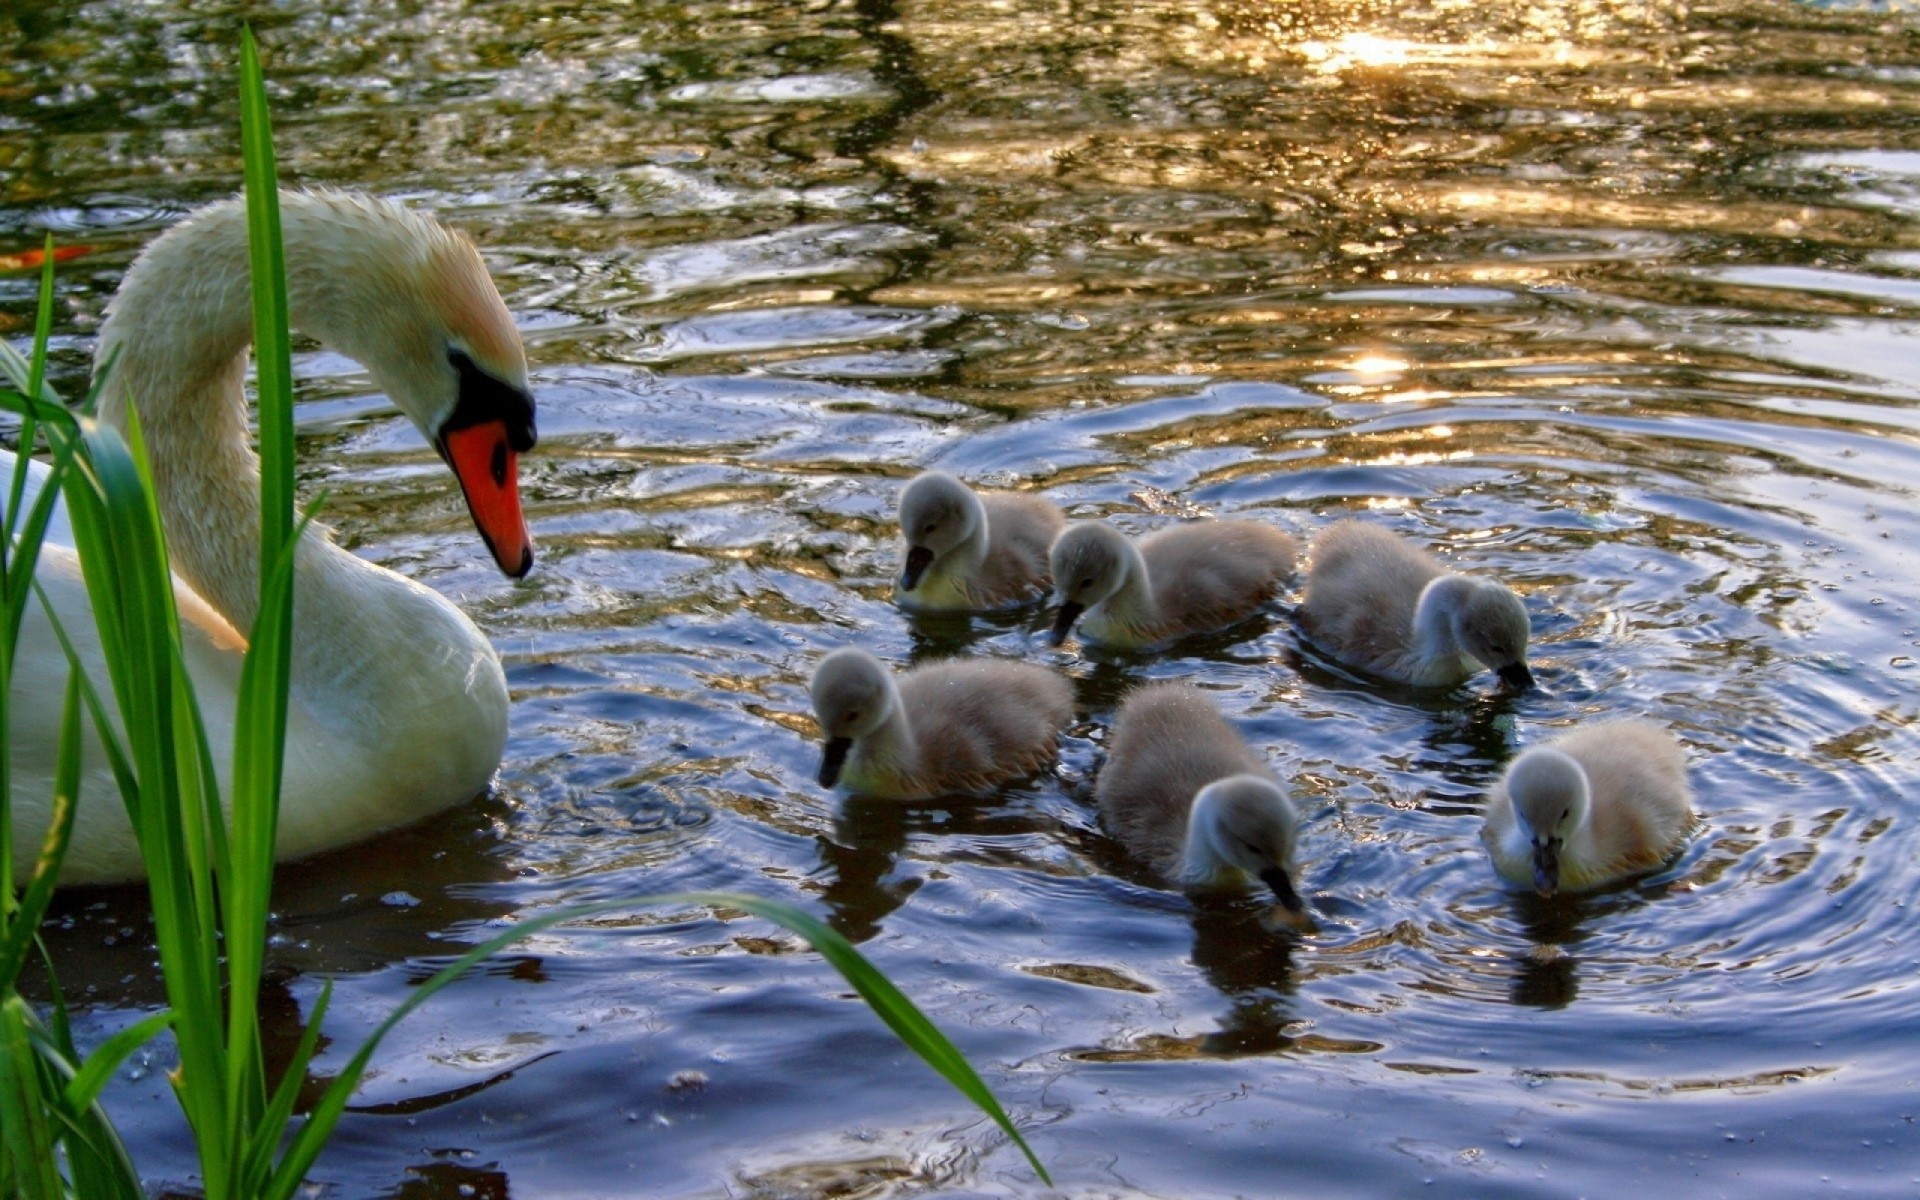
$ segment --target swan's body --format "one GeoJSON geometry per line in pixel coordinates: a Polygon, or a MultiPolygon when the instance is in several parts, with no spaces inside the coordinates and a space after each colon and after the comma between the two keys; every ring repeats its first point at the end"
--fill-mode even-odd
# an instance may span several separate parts
{"type": "Polygon", "coordinates": [[[988,660],[942,661],[919,667],[897,678],[871,654],[849,647],[832,652],[816,667],[811,686],[814,711],[827,741],[820,777],[821,786],[841,784],[854,793],[893,799],[918,799],[957,793],[978,793],[1037,772],[1054,758],[1058,736],[1072,716],[1072,691],[1066,680],[1042,668],[1022,663],[988,660]]]}
{"type": "Polygon", "coordinates": [[[1026,603],[1043,595],[1050,585],[1048,550],[1066,522],[1058,507],[1041,497],[1016,493],[980,494],[945,472],[930,471],[917,476],[903,492],[899,506],[902,537],[906,547],[895,599],[904,608],[926,611],[976,611],[1026,603]]]}
{"type": "Polygon", "coordinates": [[[1497,583],[1448,572],[1434,557],[1378,526],[1350,520],[1330,525],[1313,540],[1300,619],[1313,640],[1343,662],[1391,680],[1421,686],[1455,686],[1482,668],[1493,668],[1510,687],[1531,687],[1532,677],[1525,658],[1530,629],[1524,606],[1511,590],[1497,583]]]}
{"type": "Polygon", "coordinates": [[[1107,761],[1096,783],[1096,796],[1107,828],[1131,854],[1147,862],[1166,883],[1189,888],[1244,887],[1255,878],[1269,885],[1283,906],[1297,916],[1305,912],[1292,883],[1298,814],[1281,784],[1202,694],[1185,684],[1159,683],[1135,689],[1121,706],[1109,741],[1107,761]]]}
{"type": "Polygon", "coordinates": [[[1171,527],[1134,541],[1102,521],[1074,523],[1055,541],[1050,555],[1057,615],[1053,634],[1062,640],[1077,622],[1083,639],[1120,648],[1147,648],[1189,634],[1224,628],[1250,616],[1276,595],[1296,563],[1296,545],[1288,534],[1264,523],[1242,520],[1207,520],[1171,527]]]}
{"type": "Polygon", "coordinates": [[[1620,720],[1585,727],[1518,755],[1489,794],[1483,837],[1499,873],[1509,881],[1545,892],[1589,890],[1659,866],[1680,850],[1694,827],[1683,751],[1670,732],[1648,721],[1620,720]]]}
{"type": "MultiPolygon", "coordinates": [[[[499,661],[482,633],[452,603],[417,583],[337,548],[321,530],[310,528],[296,551],[291,693],[277,856],[291,858],[342,845],[470,798],[485,789],[505,746],[507,694],[499,661]]],[[[242,384],[251,334],[244,209],[232,200],[210,206],[156,239],[130,268],[102,329],[97,362],[113,363],[100,406],[102,419],[125,429],[129,404],[139,412],[173,564],[185,655],[226,795],[239,671],[257,604],[258,481],[242,384]]],[[[284,193],[280,202],[294,327],[359,360],[456,469],[473,513],[503,569],[522,575],[532,562],[515,483],[516,453],[533,445],[532,411],[520,341],[473,245],[431,220],[384,203],[340,194],[284,193]]],[[[46,827],[66,663],[42,608],[29,606],[12,683],[15,871],[27,866],[46,827]]],[[[145,871],[112,776],[96,743],[89,745],[64,883],[138,879],[145,871]]],[[[112,696],[69,532],[44,545],[38,577],[102,696],[112,696]]]]}

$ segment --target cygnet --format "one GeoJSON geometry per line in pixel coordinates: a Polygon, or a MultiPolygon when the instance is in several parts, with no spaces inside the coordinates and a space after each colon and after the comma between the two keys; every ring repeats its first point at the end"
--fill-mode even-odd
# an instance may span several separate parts
{"type": "Polygon", "coordinates": [[[1109,741],[1108,758],[1096,784],[1096,797],[1106,826],[1129,852],[1148,863],[1168,884],[1197,889],[1244,886],[1253,878],[1269,886],[1297,929],[1306,923],[1306,909],[1293,884],[1298,814],[1285,790],[1202,693],[1182,683],[1156,683],[1137,688],[1120,707],[1109,741]]]}
{"type": "Polygon", "coordinates": [[[1043,596],[1050,585],[1048,550],[1066,522],[1057,506],[1038,496],[1016,493],[978,494],[955,476],[933,470],[914,477],[900,496],[899,517],[905,553],[894,596],[902,608],[929,612],[979,611],[1021,604],[1043,596]]]}
{"type": "Polygon", "coordinates": [[[1065,679],[1037,665],[995,660],[940,661],[916,668],[896,678],[878,659],[862,650],[848,646],[828,654],[816,668],[810,687],[815,714],[826,740],[819,781],[825,788],[839,784],[856,793],[883,798],[918,799],[956,793],[979,793],[1032,774],[1054,759],[1057,738],[1072,716],[1072,690],[1065,679]]]}
{"type": "Polygon", "coordinates": [[[1137,649],[1153,646],[1181,636],[1223,628],[1249,617],[1276,595],[1295,565],[1297,550],[1293,537],[1270,525],[1248,520],[1204,520],[1165,529],[1134,542],[1103,521],[1074,522],[1054,542],[1051,553],[1055,605],[1059,605],[1052,632],[1058,642],[1078,625],[1082,639],[1119,648],[1137,649]]]}
{"type": "Polygon", "coordinates": [[[1343,662],[1385,678],[1418,686],[1452,687],[1484,667],[1494,669],[1503,683],[1514,689],[1529,689],[1535,681],[1525,659],[1530,632],[1526,610],[1517,594],[1499,583],[1446,571],[1436,558],[1379,526],[1348,520],[1331,525],[1313,540],[1300,620],[1313,641],[1343,662]]]}
{"type": "Polygon", "coordinates": [[[1695,825],[1683,751],[1671,732],[1645,720],[1618,720],[1587,726],[1517,755],[1490,793],[1482,835],[1498,872],[1509,881],[1547,894],[1590,890],[1660,866],[1681,849],[1695,825]]]}

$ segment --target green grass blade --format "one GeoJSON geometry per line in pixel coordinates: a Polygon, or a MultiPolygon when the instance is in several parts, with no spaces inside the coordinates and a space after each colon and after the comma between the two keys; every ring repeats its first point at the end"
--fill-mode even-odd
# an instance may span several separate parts
{"type": "Polygon", "coordinates": [[[93,1106],[116,1070],[129,1056],[172,1024],[172,1012],[163,1010],[113,1035],[94,1050],[79,1067],[67,1084],[62,1100],[69,1110],[77,1113],[93,1106]]]}
{"type": "Polygon", "coordinates": [[[415,1009],[483,960],[532,934],[563,923],[605,913],[641,907],[690,904],[740,908],[785,927],[808,941],[848,980],[896,1035],[1008,1133],[1042,1180],[1051,1185],[1050,1176],[998,1102],[952,1043],[844,937],[807,913],[778,902],[737,894],[693,892],[627,898],[573,906],[524,921],[467,952],[424,982],[376,1027],[328,1088],[289,1147],[269,1187],[262,1192],[263,1200],[285,1200],[292,1196],[333,1131],[370,1060],[387,1033],[415,1009]]]}
{"type": "Polygon", "coordinates": [[[262,488],[260,562],[262,577],[278,559],[292,534],[294,502],[291,342],[278,198],[278,184],[269,107],[255,38],[249,27],[242,33],[241,123],[253,301],[262,488]]]}
{"type": "MultiPolygon", "coordinates": [[[[37,397],[42,395],[52,324],[54,248],[52,233],[46,235],[31,357],[25,395],[37,397]]],[[[22,424],[16,440],[18,451],[3,519],[0,523],[0,570],[4,570],[12,545],[28,473],[27,467],[36,438],[36,416],[30,407],[22,416],[22,424]]]]}
{"type": "Polygon", "coordinates": [[[38,1023],[29,1012],[28,1034],[40,1056],[41,1085],[50,1118],[58,1125],[71,1174],[71,1195],[86,1200],[144,1200],[145,1193],[125,1147],[97,1099],[98,1084],[89,1089],[94,1094],[83,1104],[74,1104],[75,1082],[84,1072],[95,1072],[102,1085],[130,1052],[164,1026],[165,1014],[157,1014],[108,1040],[78,1071],[73,1065],[77,1055],[65,1030],[65,1006],[58,1001],[57,983],[54,1009],[59,1021],[51,1027],[38,1023]]]}
{"type": "Polygon", "coordinates": [[[0,941],[0,982],[11,985],[25,959],[27,950],[51,897],[70,839],[79,790],[82,736],[81,700],[77,673],[70,668],[64,703],[59,746],[57,753],[52,815],[32,877],[0,941]]]}
{"type": "MultiPolygon", "coordinates": [[[[263,964],[283,770],[293,630],[293,567],[299,533],[294,526],[294,439],[290,325],[271,119],[256,41],[250,28],[242,32],[240,107],[256,368],[260,473],[259,598],[242,671],[235,723],[230,855],[221,879],[230,990],[235,997],[256,993],[263,964]]],[[[228,1008],[226,1088],[230,1099],[229,1147],[243,1178],[257,1137],[279,1138],[280,1131],[258,1126],[269,1104],[254,1006],[235,1002],[228,1008]]]]}
{"type": "Polygon", "coordinates": [[[991,1119],[1015,1142],[1044,1184],[1052,1182],[1046,1170],[996,1098],[960,1052],[906,996],[843,936],[808,913],[776,902],[743,895],[723,900],[716,894],[706,902],[730,904],[780,925],[803,938],[842,974],[894,1034],[991,1119]]]}
{"type": "Polygon", "coordinates": [[[4,1160],[3,1173],[18,1196],[31,1200],[64,1200],[67,1191],[57,1169],[56,1136],[42,1083],[41,1065],[30,1035],[31,1012],[21,998],[10,993],[0,999],[0,1160],[4,1160]]]}
{"type": "MultiPolygon", "coordinates": [[[[180,1057],[180,1078],[192,1082],[175,1090],[200,1145],[203,1183],[209,1196],[228,1195],[228,1157],[220,1152],[228,1127],[224,1027],[217,912],[208,871],[203,800],[181,795],[182,747],[194,744],[177,730],[180,657],[177,620],[159,520],[136,453],[115,431],[87,420],[81,424],[82,456],[64,492],[118,713],[141,715],[122,729],[138,791],[128,795],[147,870],[155,929],[180,1057]]],[[[138,441],[138,421],[129,423],[129,434],[138,441]]]]}
{"type": "Polygon", "coordinates": [[[325,1015],[330,1006],[333,984],[330,979],[324,984],[308,1018],[306,1026],[256,1130],[243,1165],[244,1177],[253,1180],[268,1180],[274,1173],[273,1156],[280,1148],[313,1055],[317,1048],[325,1015]]]}

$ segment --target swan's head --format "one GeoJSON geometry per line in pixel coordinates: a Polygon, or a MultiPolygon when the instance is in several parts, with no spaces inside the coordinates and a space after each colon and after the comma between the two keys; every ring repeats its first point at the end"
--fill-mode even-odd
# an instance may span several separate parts
{"type": "Polygon", "coordinates": [[[1454,632],[1457,643],[1466,654],[1495,670],[1503,683],[1517,691],[1533,687],[1534,679],[1526,661],[1530,624],[1524,605],[1513,591],[1497,583],[1480,580],[1464,597],[1454,616],[1454,632]]]}
{"type": "Polygon", "coordinates": [[[422,433],[454,471],[476,525],[502,571],[516,579],[532,568],[533,552],[518,493],[517,458],[536,444],[535,413],[520,336],[473,242],[429,217],[386,202],[342,193],[283,193],[283,222],[289,247],[299,243],[300,261],[289,250],[289,288],[305,300],[297,319],[320,339],[366,364],[377,384],[422,433]]]}
{"type": "Polygon", "coordinates": [[[1521,753],[1509,766],[1502,781],[1521,833],[1529,839],[1533,857],[1535,886],[1543,894],[1551,894],[1560,887],[1560,854],[1569,835],[1586,821],[1590,806],[1590,786],[1585,771],[1574,758],[1552,747],[1537,747],[1521,753]]]}
{"type": "Polygon", "coordinates": [[[937,560],[984,532],[985,511],[975,493],[960,480],[944,472],[930,471],[917,476],[903,491],[899,506],[901,533],[907,548],[899,583],[903,591],[913,591],[925,571],[937,560]]]}
{"type": "Polygon", "coordinates": [[[897,696],[888,668],[872,655],[854,647],[845,647],[829,653],[816,667],[811,683],[811,697],[816,718],[826,742],[819,780],[822,787],[834,787],[853,742],[878,730],[891,715],[897,696]]]}
{"type": "Polygon", "coordinates": [[[1064,640],[1083,611],[1111,597],[1125,583],[1133,553],[1125,535],[1103,521],[1074,522],[1055,540],[1049,555],[1054,588],[1052,602],[1059,608],[1051,631],[1056,642],[1064,640]]]}
{"type": "Polygon", "coordinates": [[[1271,779],[1243,773],[1210,783],[1196,793],[1190,812],[1188,861],[1191,868],[1233,868],[1261,880],[1272,889],[1279,904],[1295,917],[1305,917],[1305,906],[1294,887],[1292,877],[1298,813],[1283,788],[1271,779]]]}

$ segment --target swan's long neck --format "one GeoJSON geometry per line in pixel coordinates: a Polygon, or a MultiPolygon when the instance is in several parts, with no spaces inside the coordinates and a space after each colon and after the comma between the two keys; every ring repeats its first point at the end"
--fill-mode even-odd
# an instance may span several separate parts
{"type": "MultiPolygon", "coordinates": [[[[155,240],[129,271],[102,331],[96,369],[110,370],[100,408],[105,419],[125,431],[129,406],[137,411],[153,468],[157,498],[176,573],[245,637],[257,615],[258,461],[250,442],[244,375],[252,328],[244,211],[237,201],[212,207],[155,240]]],[[[427,720],[436,731],[469,723],[489,728],[453,732],[446,748],[424,748],[421,771],[482,757],[504,737],[505,692],[498,662],[484,638],[454,606],[424,587],[339,549],[320,529],[309,529],[296,552],[292,697],[298,714],[362,750],[374,770],[383,747],[399,758],[427,720]]],[[[409,244],[432,226],[423,219],[348,198],[284,193],[281,200],[291,319],[296,328],[371,366],[378,384],[417,346],[420,328],[388,319],[395,278],[420,260],[409,244]]]]}
{"type": "Polygon", "coordinates": [[[1455,621],[1476,584],[1471,578],[1457,574],[1444,574],[1430,581],[1421,591],[1414,614],[1410,672],[1416,684],[1451,682],[1471,672],[1472,667],[1463,661],[1463,652],[1455,632],[1455,621]]]}

